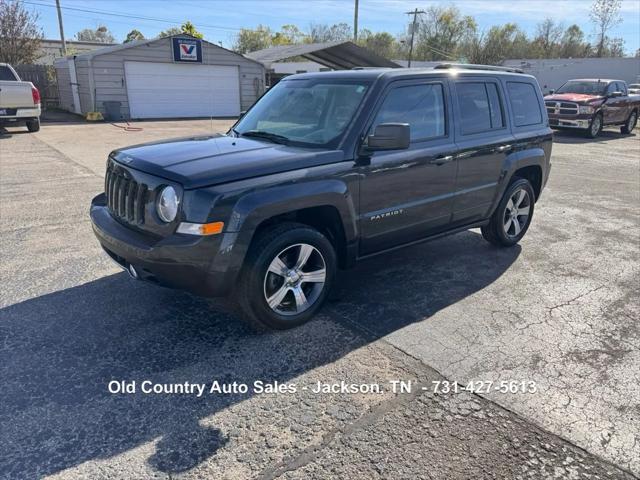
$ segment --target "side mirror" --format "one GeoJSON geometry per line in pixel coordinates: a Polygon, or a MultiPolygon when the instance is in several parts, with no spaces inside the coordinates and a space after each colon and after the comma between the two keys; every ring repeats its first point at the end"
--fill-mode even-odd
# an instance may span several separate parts
{"type": "Polygon", "coordinates": [[[609,97],[614,98],[621,97],[623,96],[623,92],[619,91],[613,91],[609,96],[609,97]]]}
{"type": "Polygon", "coordinates": [[[245,116],[245,115],[247,112],[248,111],[244,110],[242,111],[241,111],[239,116],[238,119],[240,119],[245,116]]]}
{"type": "Polygon", "coordinates": [[[549,95],[553,95],[555,93],[555,89],[550,89],[549,91],[549,95]]]}
{"type": "Polygon", "coordinates": [[[367,142],[366,146],[368,151],[395,150],[408,149],[410,142],[410,125],[406,123],[385,123],[375,126],[374,134],[367,137],[367,142]]]}

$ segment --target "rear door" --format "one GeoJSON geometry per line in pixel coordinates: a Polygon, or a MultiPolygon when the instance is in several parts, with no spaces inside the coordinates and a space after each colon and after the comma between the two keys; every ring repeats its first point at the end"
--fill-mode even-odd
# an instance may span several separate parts
{"type": "Polygon", "coordinates": [[[446,79],[435,79],[431,78],[392,82],[381,97],[368,123],[365,134],[373,133],[376,125],[383,123],[409,123],[411,131],[411,142],[408,150],[374,152],[368,160],[363,160],[361,169],[363,176],[360,186],[360,205],[361,253],[366,254],[413,241],[439,231],[449,223],[451,214],[451,199],[455,183],[454,142],[450,124],[451,112],[448,83],[446,79]]]}
{"type": "Polygon", "coordinates": [[[485,218],[494,200],[506,155],[512,151],[514,138],[508,126],[505,104],[505,96],[500,81],[491,77],[466,77],[453,82],[456,113],[456,143],[458,147],[457,161],[458,167],[453,208],[453,222],[457,224],[466,224],[485,218]]]}
{"type": "Polygon", "coordinates": [[[625,106],[628,99],[624,97],[609,97],[613,92],[620,91],[620,86],[618,82],[612,82],[607,86],[606,93],[607,97],[604,104],[603,111],[604,124],[612,124],[624,121],[626,111],[625,106]]]}

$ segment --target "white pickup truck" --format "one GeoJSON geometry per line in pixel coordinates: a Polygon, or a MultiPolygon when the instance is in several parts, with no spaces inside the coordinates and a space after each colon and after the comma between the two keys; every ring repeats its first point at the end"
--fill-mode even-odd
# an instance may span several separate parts
{"type": "Polygon", "coordinates": [[[30,82],[22,81],[13,68],[9,65],[4,63],[0,63],[0,126],[15,125],[20,125],[25,124],[29,132],[37,132],[40,127],[41,101],[38,89],[30,82]]]}

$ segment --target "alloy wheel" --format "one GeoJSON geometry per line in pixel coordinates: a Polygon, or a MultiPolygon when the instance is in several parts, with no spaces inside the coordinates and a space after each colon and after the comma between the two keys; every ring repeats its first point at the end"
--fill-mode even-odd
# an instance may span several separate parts
{"type": "Polygon", "coordinates": [[[592,122],[591,129],[591,133],[593,136],[597,135],[600,129],[601,125],[601,123],[600,116],[596,116],[592,122]]]}
{"type": "Polygon", "coordinates": [[[264,298],[270,308],[278,314],[290,316],[299,314],[309,309],[319,298],[324,288],[326,277],[326,263],[320,251],[313,246],[305,243],[300,243],[288,247],[283,250],[271,261],[264,278],[264,298]]]}
{"type": "Polygon", "coordinates": [[[506,235],[511,238],[517,237],[527,224],[531,208],[531,199],[529,193],[524,189],[518,189],[512,194],[507,203],[503,219],[503,228],[506,235]]]}

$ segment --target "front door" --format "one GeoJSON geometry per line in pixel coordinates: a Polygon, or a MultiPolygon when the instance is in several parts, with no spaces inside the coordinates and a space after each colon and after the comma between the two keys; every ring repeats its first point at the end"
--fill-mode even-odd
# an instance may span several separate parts
{"type": "Polygon", "coordinates": [[[413,241],[443,229],[450,221],[452,203],[451,198],[455,185],[456,168],[453,138],[448,121],[450,114],[448,84],[446,80],[424,79],[391,83],[383,97],[365,133],[371,134],[377,125],[384,123],[409,123],[411,132],[410,148],[406,150],[373,152],[369,159],[360,159],[362,175],[360,191],[360,224],[361,238],[360,253],[364,255],[413,241]]]}

